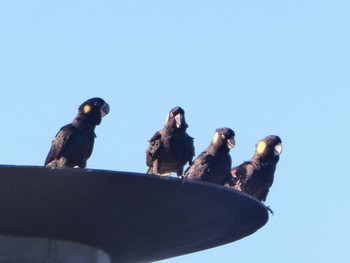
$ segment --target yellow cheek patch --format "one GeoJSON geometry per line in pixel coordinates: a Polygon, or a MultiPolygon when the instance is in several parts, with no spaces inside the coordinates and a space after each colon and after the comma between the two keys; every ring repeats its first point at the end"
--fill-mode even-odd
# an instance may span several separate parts
{"type": "Polygon", "coordinates": [[[218,141],[220,137],[221,136],[217,133],[219,132],[215,132],[213,140],[213,142],[215,145],[218,141]]]}
{"type": "Polygon", "coordinates": [[[85,105],[83,108],[83,112],[86,114],[90,112],[91,110],[91,106],[89,105],[85,105]]]}
{"type": "Polygon", "coordinates": [[[260,154],[261,154],[265,151],[266,147],[266,143],[264,141],[260,141],[257,146],[256,149],[257,153],[260,154]]]}

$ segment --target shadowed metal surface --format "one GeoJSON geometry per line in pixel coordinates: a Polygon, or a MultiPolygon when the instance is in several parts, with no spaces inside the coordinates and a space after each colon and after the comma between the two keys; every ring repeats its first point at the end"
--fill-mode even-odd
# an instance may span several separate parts
{"type": "Polygon", "coordinates": [[[54,169],[50,168],[30,166],[0,166],[0,234],[30,237],[42,237],[77,242],[100,248],[109,254],[114,262],[146,262],[159,260],[194,252],[235,241],[253,233],[267,223],[268,212],[265,206],[255,199],[231,189],[208,183],[147,175],[146,174],[101,170],[58,168],[54,169]]]}

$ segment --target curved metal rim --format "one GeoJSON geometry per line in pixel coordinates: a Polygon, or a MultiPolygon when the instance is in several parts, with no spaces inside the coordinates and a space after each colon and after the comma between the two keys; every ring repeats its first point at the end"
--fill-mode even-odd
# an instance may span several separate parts
{"type": "Polygon", "coordinates": [[[0,206],[3,211],[0,215],[0,234],[8,235],[50,238],[77,242],[97,247],[104,250],[117,262],[146,262],[164,259],[198,251],[232,242],[254,233],[268,221],[268,212],[264,204],[247,195],[225,187],[204,182],[128,172],[91,169],[51,168],[36,166],[7,166],[0,166],[0,206]]]}

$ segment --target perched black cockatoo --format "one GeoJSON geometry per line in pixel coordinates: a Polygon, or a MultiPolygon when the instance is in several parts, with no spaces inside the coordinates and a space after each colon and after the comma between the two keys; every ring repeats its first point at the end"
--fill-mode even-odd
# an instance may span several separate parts
{"type": "Polygon", "coordinates": [[[199,155],[185,172],[184,178],[193,179],[197,179],[222,185],[231,177],[230,170],[232,166],[231,157],[229,153],[231,149],[235,146],[235,142],[234,138],[235,134],[234,131],[229,128],[217,128],[213,138],[209,146],[199,155]]]}
{"type": "Polygon", "coordinates": [[[266,201],[266,198],[274,179],[274,175],[279,158],[282,151],[282,142],[279,136],[270,135],[264,138],[257,143],[255,153],[251,160],[244,162],[240,165],[231,169],[231,173],[232,177],[225,185],[246,193],[256,198],[261,201],[266,201]]]}
{"type": "Polygon", "coordinates": [[[91,98],[83,103],[78,109],[78,113],[73,122],[62,127],[57,134],[52,142],[52,145],[45,162],[45,165],[49,166],[70,167],[86,168],[87,160],[91,155],[93,150],[94,142],[96,136],[94,131],[96,126],[100,124],[103,117],[109,113],[109,106],[102,98],[91,98]]]}
{"type": "Polygon", "coordinates": [[[155,133],[149,141],[148,147],[146,151],[146,163],[149,168],[147,174],[168,175],[173,172],[177,174],[178,178],[182,176],[184,167],[187,163],[191,163],[195,153],[193,138],[189,136],[186,132],[188,126],[185,120],[185,111],[180,107],[176,107],[171,110],[167,116],[164,128],[155,133]]]}

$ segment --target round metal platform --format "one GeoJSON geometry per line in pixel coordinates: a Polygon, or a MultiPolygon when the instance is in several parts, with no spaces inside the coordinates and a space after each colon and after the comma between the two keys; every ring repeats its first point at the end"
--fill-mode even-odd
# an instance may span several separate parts
{"type": "Polygon", "coordinates": [[[34,166],[0,166],[0,235],[47,238],[81,243],[101,249],[111,256],[113,262],[147,262],[160,260],[210,248],[238,240],[253,233],[267,223],[268,211],[262,203],[249,196],[227,188],[204,182],[135,173],[101,170],[38,167],[34,166]]]}

